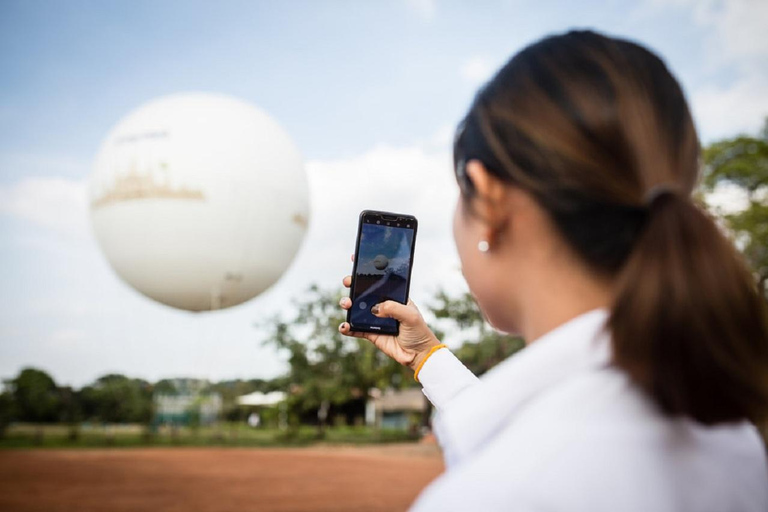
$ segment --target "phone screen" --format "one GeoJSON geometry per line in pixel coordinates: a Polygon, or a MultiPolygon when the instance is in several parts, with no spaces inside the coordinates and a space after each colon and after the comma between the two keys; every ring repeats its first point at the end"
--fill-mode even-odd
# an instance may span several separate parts
{"type": "Polygon", "coordinates": [[[416,221],[415,217],[396,214],[381,214],[373,212],[368,213],[364,212],[361,216],[356,253],[351,294],[352,305],[348,314],[348,320],[353,330],[389,333],[398,333],[398,323],[395,319],[375,317],[370,310],[373,305],[388,300],[392,300],[402,303],[407,302],[413,255],[416,221]]]}

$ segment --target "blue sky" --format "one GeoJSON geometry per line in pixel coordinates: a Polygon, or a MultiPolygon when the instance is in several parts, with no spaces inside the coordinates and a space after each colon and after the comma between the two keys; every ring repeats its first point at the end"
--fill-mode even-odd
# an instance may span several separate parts
{"type": "MultiPolygon", "coordinates": [[[[725,66],[709,67],[706,40],[710,27],[692,22],[690,9],[683,6],[643,11],[636,2],[488,1],[483,2],[323,1],[253,2],[156,1],[152,2],[4,1],[0,5],[0,63],[5,74],[0,89],[0,150],[4,154],[47,153],[87,162],[107,129],[129,110],[151,98],[181,90],[219,91],[256,102],[280,121],[296,139],[308,158],[340,157],[365,151],[374,143],[407,144],[457,120],[469,102],[477,85],[460,76],[461,65],[480,58],[497,65],[521,46],[549,32],[589,26],[636,38],[661,51],[690,90],[700,83],[726,86],[736,79],[725,66]],[[416,8],[417,4],[434,5],[434,11],[416,8]]],[[[4,171],[4,178],[13,176],[14,170],[4,171]]]]}
{"type": "Polygon", "coordinates": [[[448,147],[452,130],[483,80],[522,46],[552,32],[587,27],[638,40],[660,53],[683,83],[704,141],[757,130],[768,112],[768,3],[761,0],[708,1],[552,1],[490,0],[481,2],[434,0],[351,1],[71,1],[0,0],[0,241],[2,264],[0,291],[0,378],[10,378],[26,365],[42,366],[61,382],[80,386],[111,370],[151,379],[180,375],[214,378],[274,376],[285,367],[280,356],[259,345],[253,322],[284,307],[312,280],[334,287],[351,268],[348,257],[353,248],[357,214],[365,208],[416,213],[421,225],[411,294],[415,300],[440,286],[463,289],[448,226],[455,196],[448,147]],[[285,278],[259,298],[234,309],[207,315],[192,315],[156,305],[128,288],[114,276],[92,239],[84,192],[95,154],[106,132],[131,110],[156,97],[182,91],[206,91],[231,95],[258,105],[276,119],[295,140],[305,159],[311,189],[312,223],[303,247],[285,278]],[[349,198],[382,173],[392,176],[390,184],[349,198]]]}

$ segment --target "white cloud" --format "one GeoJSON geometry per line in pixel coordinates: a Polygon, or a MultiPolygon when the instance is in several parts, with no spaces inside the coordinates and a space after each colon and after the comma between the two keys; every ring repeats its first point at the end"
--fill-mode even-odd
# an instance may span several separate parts
{"type": "Polygon", "coordinates": [[[431,21],[435,16],[437,8],[437,0],[405,0],[408,8],[413,12],[426,21],[431,21]]]}
{"type": "Polygon", "coordinates": [[[81,176],[89,171],[90,163],[69,157],[60,155],[31,154],[9,153],[2,153],[0,156],[0,173],[7,178],[11,173],[20,176],[81,176]]]}
{"type": "Polygon", "coordinates": [[[78,237],[88,236],[88,220],[86,190],[86,181],[54,177],[44,177],[42,178],[26,178],[14,184],[0,186],[0,213],[13,216],[62,233],[78,237]]]}
{"type": "Polygon", "coordinates": [[[735,67],[736,71],[733,82],[726,86],[704,86],[692,92],[693,109],[706,141],[742,133],[756,133],[762,125],[764,119],[768,114],[768,3],[763,0],[730,0],[722,2],[700,2],[695,5],[696,18],[701,25],[713,31],[707,47],[708,54],[712,56],[713,66],[735,67]]]}
{"type": "Polygon", "coordinates": [[[743,133],[755,133],[761,126],[768,113],[768,27],[768,3],[764,0],[646,0],[635,13],[643,17],[664,15],[668,9],[688,9],[693,22],[705,29],[709,35],[704,41],[705,67],[712,74],[731,77],[726,84],[701,83],[694,86],[691,91],[692,110],[704,142],[743,133]]]}
{"type": "Polygon", "coordinates": [[[76,349],[84,343],[86,335],[85,330],[79,329],[63,328],[55,331],[51,334],[48,340],[51,346],[60,349],[76,349]]]}
{"type": "Polygon", "coordinates": [[[451,230],[452,216],[457,194],[449,151],[430,152],[420,147],[400,148],[379,146],[361,155],[347,159],[308,162],[307,167],[312,205],[312,215],[309,232],[300,253],[280,289],[296,291],[298,284],[319,281],[323,284],[336,285],[351,269],[349,256],[354,250],[358,214],[365,209],[384,210],[415,215],[419,221],[417,236],[413,280],[414,300],[418,301],[417,295],[441,286],[455,290],[462,285],[451,230]]]}
{"type": "MultiPolygon", "coordinates": [[[[741,65],[758,64],[768,56],[768,2],[762,0],[646,0],[635,9],[634,14],[643,18],[663,15],[670,9],[688,9],[694,23],[709,30],[710,38],[707,42],[707,52],[709,57],[715,60],[717,64],[731,63],[735,61],[741,65]]],[[[768,72],[763,64],[762,73],[768,72]]]]}
{"type": "Polygon", "coordinates": [[[712,29],[715,42],[710,49],[716,57],[720,58],[727,62],[735,60],[741,65],[758,64],[762,61],[764,74],[766,71],[764,61],[768,54],[768,3],[763,0],[728,0],[719,2],[711,1],[677,0],[683,5],[687,4],[693,9],[694,19],[698,24],[712,29]]]}
{"type": "Polygon", "coordinates": [[[749,197],[744,189],[735,184],[723,181],[717,184],[713,191],[705,196],[705,200],[709,208],[721,215],[733,214],[744,210],[749,204],[749,197]]]}
{"type": "Polygon", "coordinates": [[[717,139],[735,136],[742,133],[754,135],[759,131],[768,115],[768,80],[763,80],[758,77],[748,77],[726,87],[706,86],[694,90],[690,98],[694,115],[702,133],[700,134],[705,143],[717,139]]]}
{"type": "Polygon", "coordinates": [[[478,86],[489,80],[498,67],[498,63],[494,60],[486,56],[476,56],[463,63],[459,71],[462,78],[474,86],[478,86]]]}

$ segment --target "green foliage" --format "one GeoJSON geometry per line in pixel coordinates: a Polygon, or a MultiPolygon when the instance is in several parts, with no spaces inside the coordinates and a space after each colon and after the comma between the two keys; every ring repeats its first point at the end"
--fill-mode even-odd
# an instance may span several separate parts
{"type": "Polygon", "coordinates": [[[159,394],[167,395],[171,395],[177,393],[176,386],[173,379],[162,379],[156,383],[153,388],[153,392],[159,394]]]}
{"type": "Polygon", "coordinates": [[[86,417],[99,419],[104,422],[113,423],[148,423],[152,416],[152,386],[147,382],[140,379],[132,379],[122,375],[110,374],[100,378],[92,385],[82,389],[81,396],[86,417]]]}
{"type": "Polygon", "coordinates": [[[26,368],[21,371],[17,378],[11,381],[16,411],[18,415],[22,420],[41,423],[48,422],[53,422],[58,419],[60,402],[57,386],[52,378],[44,371],[32,368],[26,368]]]}
{"type": "Polygon", "coordinates": [[[275,428],[250,428],[242,422],[212,426],[184,427],[161,429],[151,435],[147,435],[147,430],[135,425],[117,426],[113,425],[105,426],[86,425],[81,428],[78,437],[72,437],[69,427],[58,425],[16,424],[9,427],[4,438],[0,438],[0,449],[49,448],[99,448],[103,447],[122,448],[153,446],[171,447],[190,446],[268,447],[279,446],[303,446],[319,443],[365,444],[415,441],[413,434],[400,430],[377,429],[368,427],[329,427],[323,439],[319,441],[314,427],[304,426],[286,431],[275,428]]]}
{"type": "Polygon", "coordinates": [[[726,181],[737,185],[751,194],[768,185],[768,140],[743,135],[738,137],[724,140],[713,143],[704,149],[704,160],[707,167],[704,184],[710,189],[721,182],[726,181]]]}
{"type": "Polygon", "coordinates": [[[15,405],[12,394],[4,390],[0,395],[0,439],[2,439],[5,435],[6,430],[10,424],[15,414],[15,405]]]}
{"type": "Polygon", "coordinates": [[[493,330],[485,320],[471,293],[467,293],[455,298],[449,296],[443,291],[439,291],[436,297],[436,303],[430,308],[437,319],[451,323],[457,332],[473,333],[471,338],[462,340],[463,344],[455,352],[456,356],[476,375],[481,375],[525,346],[524,340],[520,337],[505,335],[493,330]]]}
{"type": "Polygon", "coordinates": [[[768,298],[768,290],[765,285],[768,280],[768,118],[761,136],[756,137],[741,136],[716,142],[704,149],[705,174],[702,188],[711,193],[719,183],[729,183],[742,189],[748,198],[748,205],[744,210],[734,213],[720,214],[731,231],[738,245],[757,276],[759,287],[768,298]]]}
{"type": "Polygon", "coordinates": [[[60,400],[60,408],[59,421],[71,424],[75,424],[83,419],[82,408],[80,396],[80,393],[70,387],[63,387],[58,389],[60,400]]]}

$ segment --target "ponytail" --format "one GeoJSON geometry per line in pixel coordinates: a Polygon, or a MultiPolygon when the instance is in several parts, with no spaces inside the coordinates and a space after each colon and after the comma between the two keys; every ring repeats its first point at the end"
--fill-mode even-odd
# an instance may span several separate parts
{"type": "Polygon", "coordinates": [[[687,197],[666,192],[652,201],[647,222],[618,280],[617,293],[609,323],[613,344],[614,362],[631,376],[655,401],[666,414],[688,416],[706,425],[743,419],[761,422],[768,416],[768,317],[765,303],[742,259],[710,218],[687,197]]]}

